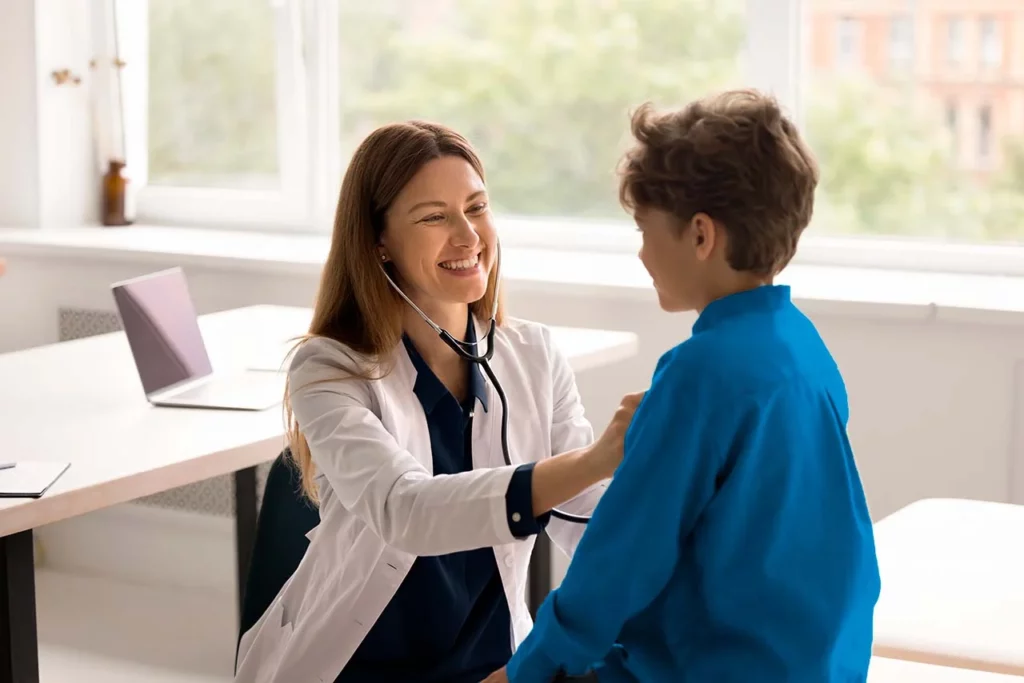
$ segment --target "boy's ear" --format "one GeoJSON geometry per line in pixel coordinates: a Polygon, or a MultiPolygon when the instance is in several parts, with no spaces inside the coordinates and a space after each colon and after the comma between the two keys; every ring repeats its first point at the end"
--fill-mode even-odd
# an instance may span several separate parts
{"type": "Polygon", "coordinates": [[[714,249],[716,243],[717,233],[716,226],[713,220],[705,213],[697,213],[691,220],[689,233],[689,237],[693,240],[693,244],[698,260],[705,260],[710,257],[714,249]]]}

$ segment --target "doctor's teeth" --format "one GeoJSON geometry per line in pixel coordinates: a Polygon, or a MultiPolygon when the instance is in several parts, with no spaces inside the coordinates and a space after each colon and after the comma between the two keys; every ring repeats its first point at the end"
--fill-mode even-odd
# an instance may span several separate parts
{"type": "Polygon", "coordinates": [[[478,263],[480,257],[475,257],[471,259],[467,259],[447,261],[440,263],[440,267],[451,270],[460,270],[472,268],[478,263]]]}

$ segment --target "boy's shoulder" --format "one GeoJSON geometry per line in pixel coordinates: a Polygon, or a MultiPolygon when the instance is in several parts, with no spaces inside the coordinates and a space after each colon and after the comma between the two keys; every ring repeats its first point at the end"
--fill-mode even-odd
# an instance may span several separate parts
{"type": "Polygon", "coordinates": [[[780,386],[806,383],[811,385],[841,383],[841,377],[829,351],[811,326],[796,335],[779,335],[769,328],[749,329],[740,328],[715,330],[694,335],[670,349],[659,358],[654,380],[660,376],[675,383],[689,386],[694,393],[717,398],[727,402],[741,397],[754,398],[762,394],[774,394],[780,386]]]}

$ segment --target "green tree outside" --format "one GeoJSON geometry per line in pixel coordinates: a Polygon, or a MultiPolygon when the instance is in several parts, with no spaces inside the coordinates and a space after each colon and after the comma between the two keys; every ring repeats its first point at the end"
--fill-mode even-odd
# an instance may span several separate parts
{"type": "MultiPolygon", "coordinates": [[[[386,122],[417,117],[447,123],[467,135],[482,153],[494,204],[499,211],[523,215],[623,219],[616,195],[615,167],[628,137],[628,113],[642,101],[673,107],[714,90],[741,85],[745,24],[742,0],[377,0],[369,4],[342,0],[340,73],[342,153],[347,155],[371,129],[386,122]]],[[[955,169],[951,143],[935,110],[922,103],[910,86],[892,87],[831,76],[808,83],[804,130],[824,172],[815,225],[819,232],[1019,241],[1024,238],[1024,142],[1006,141],[1006,164],[986,185],[955,169]]],[[[151,4],[150,175],[171,180],[193,173],[211,182],[227,176],[262,177],[277,171],[272,24],[262,2],[254,12],[250,0],[163,0],[151,4]]]]}
{"type": "MultiPolygon", "coordinates": [[[[493,204],[504,213],[606,218],[623,216],[617,201],[615,165],[627,140],[628,109],[646,100],[677,105],[718,87],[740,83],[740,55],[745,35],[740,6],[736,0],[579,0],[502,2],[459,0],[453,13],[460,21],[439,19],[436,28],[412,33],[393,26],[377,49],[394,61],[386,76],[342,83],[342,92],[354,95],[344,100],[343,131],[348,147],[358,142],[375,124],[418,117],[445,123],[462,132],[477,146],[486,165],[493,204]]],[[[344,53],[350,62],[373,50],[367,35],[380,36],[384,31],[365,32],[369,13],[354,7],[342,19],[344,53]]]]}
{"type": "Polygon", "coordinates": [[[220,187],[267,188],[277,185],[276,63],[273,18],[269,3],[250,0],[159,0],[149,3],[150,40],[148,137],[150,182],[167,185],[181,184],[220,187]]]}

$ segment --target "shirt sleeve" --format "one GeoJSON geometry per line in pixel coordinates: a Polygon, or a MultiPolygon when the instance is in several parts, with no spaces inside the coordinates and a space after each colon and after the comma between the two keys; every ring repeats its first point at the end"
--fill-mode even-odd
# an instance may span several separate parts
{"type": "Polygon", "coordinates": [[[551,513],[546,513],[538,517],[533,516],[533,501],[532,488],[535,463],[529,463],[520,466],[514,471],[506,493],[506,512],[508,519],[509,528],[514,537],[521,539],[538,533],[547,526],[551,513]]]}
{"type": "Polygon", "coordinates": [[[711,497],[720,458],[707,449],[710,403],[697,392],[683,363],[672,361],[671,352],[660,360],[651,385],[635,414],[626,436],[624,459],[594,513],[561,586],[550,593],[538,612],[535,627],[510,660],[507,670],[511,683],[547,683],[561,670],[571,674],[580,673],[608,653],[626,621],[647,606],[661,592],[677,565],[681,542],[711,497]]]}

